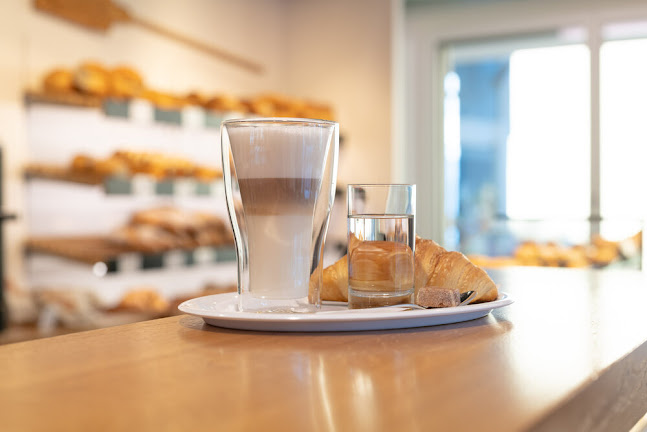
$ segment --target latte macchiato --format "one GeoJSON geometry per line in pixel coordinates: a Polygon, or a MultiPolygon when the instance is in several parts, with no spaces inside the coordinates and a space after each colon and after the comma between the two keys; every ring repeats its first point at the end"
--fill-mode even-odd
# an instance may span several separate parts
{"type": "MultiPolygon", "coordinates": [[[[308,299],[311,274],[319,262],[313,262],[321,255],[314,248],[321,248],[322,240],[316,237],[321,231],[320,222],[315,222],[317,211],[328,154],[335,138],[330,125],[303,124],[296,122],[290,125],[280,124],[245,125],[228,128],[229,140],[239,187],[242,209],[238,222],[246,235],[249,276],[248,292],[255,298],[276,300],[281,299],[308,299]]],[[[324,206],[330,207],[329,197],[325,196],[324,206]]]]}

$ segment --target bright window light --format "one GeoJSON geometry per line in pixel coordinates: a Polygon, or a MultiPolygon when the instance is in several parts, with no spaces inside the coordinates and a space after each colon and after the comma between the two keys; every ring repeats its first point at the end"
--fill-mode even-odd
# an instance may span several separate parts
{"type": "Polygon", "coordinates": [[[508,217],[517,219],[588,218],[590,211],[590,110],[589,52],[587,46],[577,45],[517,50],[510,56],[510,133],[507,146],[506,179],[507,198],[506,209],[508,217]]]}
{"type": "MultiPolygon", "coordinates": [[[[636,219],[647,217],[647,199],[644,192],[647,182],[647,39],[632,40],[607,42],[602,45],[600,54],[601,100],[601,213],[604,218],[613,219],[636,219]]],[[[632,234],[636,229],[633,225],[621,220],[618,224],[607,225],[607,237],[620,238],[632,234]]]]}

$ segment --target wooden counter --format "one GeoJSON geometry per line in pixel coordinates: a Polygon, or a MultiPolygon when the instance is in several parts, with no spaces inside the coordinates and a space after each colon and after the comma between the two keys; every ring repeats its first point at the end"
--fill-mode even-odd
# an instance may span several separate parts
{"type": "Polygon", "coordinates": [[[517,301],[485,318],[458,324],[402,330],[319,334],[234,331],[207,326],[198,318],[182,316],[0,347],[0,431],[43,430],[79,431],[124,430],[189,431],[195,430],[404,431],[521,431],[627,431],[647,410],[647,282],[639,272],[513,268],[492,273],[494,280],[517,301]]]}

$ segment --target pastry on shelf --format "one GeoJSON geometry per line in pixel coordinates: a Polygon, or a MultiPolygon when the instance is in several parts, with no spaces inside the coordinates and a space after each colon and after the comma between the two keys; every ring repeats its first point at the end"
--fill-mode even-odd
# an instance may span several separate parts
{"type": "Polygon", "coordinates": [[[111,312],[119,312],[126,311],[146,314],[152,316],[157,316],[161,317],[169,314],[170,303],[152,287],[144,286],[131,289],[125,293],[115,308],[110,309],[111,312]]]}
{"type": "Polygon", "coordinates": [[[110,86],[109,73],[103,65],[97,62],[92,61],[88,61],[76,68],[74,72],[74,79],[73,81],[75,89],[85,94],[101,97],[104,97],[108,95],[110,86]]]}
{"type": "Polygon", "coordinates": [[[161,228],[149,225],[126,225],[115,230],[111,236],[111,240],[119,244],[128,246],[131,250],[152,253],[158,253],[177,248],[181,245],[177,237],[161,228]]]}
{"type": "Polygon", "coordinates": [[[587,248],[582,245],[577,245],[570,248],[567,248],[564,253],[564,266],[571,268],[585,268],[590,266],[590,262],[587,256],[587,248]]]}
{"type": "Polygon", "coordinates": [[[536,242],[529,241],[525,241],[520,244],[517,248],[514,253],[514,258],[518,261],[519,265],[526,266],[540,266],[542,262],[541,262],[540,258],[539,247],[536,242]]]}
{"type": "Polygon", "coordinates": [[[175,234],[184,233],[188,233],[196,230],[202,227],[197,222],[197,218],[190,212],[181,210],[173,207],[162,207],[158,208],[150,209],[139,211],[134,213],[131,219],[131,224],[151,225],[159,227],[175,234]]]}
{"type": "Polygon", "coordinates": [[[125,151],[121,150],[114,153],[112,157],[125,163],[130,171],[134,174],[149,174],[159,179],[178,177],[194,177],[204,181],[210,181],[220,177],[222,173],[219,169],[203,166],[181,157],[167,155],[160,153],[125,151]]]}
{"type": "Polygon", "coordinates": [[[210,110],[221,112],[235,112],[265,117],[290,117],[335,120],[334,112],[329,105],[292,97],[277,93],[263,93],[243,98],[224,92],[206,97],[202,92],[195,91],[182,95],[155,88],[147,87],[141,74],[131,66],[121,65],[110,68],[97,61],[86,61],[72,69],[56,68],[47,73],[43,80],[43,91],[52,95],[65,95],[67,100],[63,100],[59,97],[49,98],[49,101],[60,102],[85,106],[99,106],[105,98],[124,99],[140,98],[149,101],[158,108],[165,110],[179,110],[186,106],[197,106],[210,110]]]}
{"type": "Polygon", "coordinates": [[[219,94],[209,99],[204,106],[208,109],[217,111],[228,112],[243,112],[246,108],[239,98],[229,94],[219,94]]]}
{"type": "Polygon", "coordinates": [[[161,109],[166,110],[176,110],[180,109],[186,105],[186,102],[184,98],[171,93],[155,90],[148,88],[142,90],[140,96],[144,99],[149,100],[152,104],[161,109]]]}
{"type": "Polygon", "coordinates": [[[562,265],[564,261],[564,255],[565,253],[564,248],[560,247],[557,243],[553,242],[549,242],[544,244],[539,244],[537,247],[539,258],[543,266],[554,267],[558,267],[562,265]]]}
{"type": "Polygon", "coordinates": [[[202,182],[208,182],[213,181],[221,177],[222,173],[220,169],[197,164],[185,158],[160,153],[119,150],[106,159],[99,159],[83,154],[76,155],[70,163],[69,167],[72,172],[97,176],[101,178],[116,176],[129,176],[137,174],[145,174],[153,176],[157,180],[180,178],[193,178],[202,182]]]}
{"type": "Polygon", "coordinates": [[[191,92],[184,97],[185,103],[189,105],[197,106],[201,107],[205,107],[208,102],[208,98],[199,92],[191,92]]]}
{"type": "Polygon", "coordinates": [[[138,97],[144,89],[144,83],[142,78],[137,71],[127,66],[119,66],[109,71],[109,89],[108,93],[110,97],[121,99],[128,99],[138,97]]]}
{"type": "Polygon", "coordinates": [[[595,267],[600,268],[625,260],[630,260],[639,256],[642,249],[642,230],[635,234],[619,241],[608,240],[597,234],[593,236],[590,244],[582,245],[563,246],[555,242],[540,243],[532,241],[524,241],[516,249],[513,257],[489,257],[477,255],[470,257],[477,264],[484,267],[495,267],[509,265],[542,266],[577,268],[595,267]]]}
{"type": "Polygon", "coordinates": [[[63,94],[67,94],[75,91],[74,88],[74,75],[71,70],[61,68],[59,69],[55,69],[46,74],[43,80],[43,89],[46,93],[63,94]]]}
{"type": "Polygon", "coordinates": [[[249,101],[249,112],[264,117],[284,117],[307,118],[329,120],[334,120],[334,114],[331,108],[327,105],[297,99],[274,93],[268,93],[256,96],[249,101]]]}
{"type": "Polygon", "coordinates": [[[259,116],[264,117],[270,117],[274,116],[274,105],[269,101],[259,98],[257,98],[250,101],[249,106],[250,112],[259,116]]]}
{"type": "Polygon", "coordinates": [[[485,268],[499,268],[511,266],[516,266],[520,265],[519,261],[513,257],[503,256],[496,256],[492,257],[483,255],[468,255],[467,257],[474,265],[485,268]]]}
{"type": "Polygon", "coordinates": [[[62,326],[69,329],[86,330],[100,327],[104,324],[101,319],[103,314],[96,297],[88,289],[82,289],[66,287],[37,287],[34,289],[36,301],[39,309],[39,325],[45,332],[52,331],[58,326],[62,326]]]}
{"type": "Polygon", "coordinates": [[[95,170],[96,166],[96,159],[92,157],[85,154],[79,154],[74,156],[70,164],[70,168],[73,170],[83,172],[90,172],[95,170]]]}
{"type": "Polygon", "coordinates": [[[171,207],[161,207],[135,212],[127,225],[116,230],[112,238],[116,243],[125,245],[132,249],[147,252],[161,252],[174,249],[190,249],[202,246],[217,246],[233,244],[233,235],[229,226],[218,216],[202,212],[189,211],[171,207]]]}

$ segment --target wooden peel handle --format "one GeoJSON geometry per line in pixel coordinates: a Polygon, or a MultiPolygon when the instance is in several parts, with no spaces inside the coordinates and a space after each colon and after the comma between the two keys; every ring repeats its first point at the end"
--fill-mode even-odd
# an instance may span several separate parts
{"type": "Polygon", "coordinates": [[[206,53],[222,59],[228,62],[244,68],[252,72],[259,74],[263,73],[263,67],[257,63],[248,60],[238,56],[223,49],[214,47],[195,40],[153,23],[135,16],[129,16],[127,21],[141,26],[149,30],[187,45],[206,53]]]}
{"type": "Polygon", "coordinates": [[[262,66],[222,49],[210,46],[173,31],[130,14],[128,10],[109,0],[33,0],[35,8],[42,11],[94,30],[105,32],[115,23],[119,22],[136,24],[156,33],[187,45],[191,47],[258,74],[263,72],[262,66]]]}

